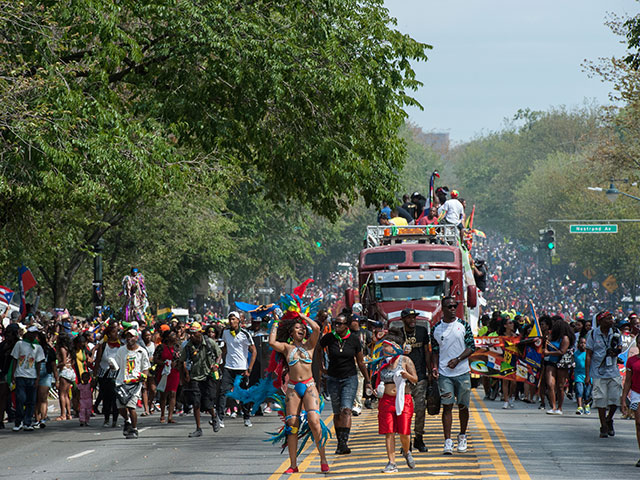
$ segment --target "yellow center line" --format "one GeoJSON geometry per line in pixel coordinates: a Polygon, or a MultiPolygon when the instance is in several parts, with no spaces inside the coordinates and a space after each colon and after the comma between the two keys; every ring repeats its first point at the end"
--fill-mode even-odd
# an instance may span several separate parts
{"type": "Polygon", "coordinates": [[[518,457],[509,443],[505,435],[497,424],[482,400],[477,390],[474,390],[474,398],[485,412],[485,415],[489,423],[496,434],[504,450],[521,480],[530,480],[530,477],[526,470],[521,463],[518,457]]]}
{"type": "MultiPolygon", "coordinates": [[[[280,479],[284,472],[290,465],[290,461],[287,450],[287,457],[272,475],[267,480],[276,480],[280,479]]],[[[311,437],[306,447],[303,450],[298,457],[298,459],[302,457],[311,449],[315,449],[315,443],[311,437]]],[[[330,420],[326,424],[327,428],[331,429],[333,422],[333,415],[330,420]]],[[[300,463],[298,466],[300,472],[302,471],[300,463]]],[[[287,478],[292,478],[296,475],[294,474],[287,478]]],[[[325,449],[329,442],[326,442],[325,449]]],[[[316,452],[318,450],[313,450],[316,452]]]]}
{"type": "Polygon", "coordinates": [[[494,463],[495,469],[498,475],[497,475],[500,480],[507,480],[511,478],[507,471],[501,458],[481,417],[476,408],[470,409],[473,419],[481,435],[485,441],[487,449],[491,455],[491,459],[494,463]]]}

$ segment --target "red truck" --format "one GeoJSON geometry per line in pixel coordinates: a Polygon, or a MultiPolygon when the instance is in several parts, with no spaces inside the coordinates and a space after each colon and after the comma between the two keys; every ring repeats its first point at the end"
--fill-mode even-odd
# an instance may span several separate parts
{"type": "Polygon", "coordinates": [[[469,310],[476,308],[477,292],[467,254],[459,245],[459,231],[452,225],[430,226],[368,226],[364,249],[360,252],[358,267],[360,298],[366,318],[382,321],[387,326],[400,319],[401,310],[412,307],[419,313],[417,322],[435,325],[441,316],[441,298],[446,295],[451,295],[459,301],[457,316],[468,320],[469,310]]]}

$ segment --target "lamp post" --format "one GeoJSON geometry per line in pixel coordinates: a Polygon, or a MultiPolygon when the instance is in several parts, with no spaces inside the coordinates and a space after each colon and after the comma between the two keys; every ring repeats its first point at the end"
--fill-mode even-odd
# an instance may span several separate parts
{"type": "Polygon", "coordinates": [[[629,179],[618,179],[610,178],[610,185],[608,189],[604,189],[600,187],[587,187],[588,190],[595,191],[604,192],[607,199],[613,203],[621,195],[631,198],[635,200],[640,201],[640,197],[635,196],[621,191],[615,186],[614,181],[621,181],[627,183],[629,179]]]}
{"type": "MultiPolygon", "coordinates": [[[[587,187],[588,190],[595,191],[604,191],[605,195],[610,202],[615,202],[620,195],[626,196],[635,200],[640,201],[640,197],[635,196],[621,191],[615,186],[614,181],[621,181],[628,184],[629,179],[618,179],[610,178],[610,184],[609,188],[605,190],[600,187],[587,187]]],[[[632,292],[632,301],[633,309],[635,312],[636,304],[636,286],[637,272],[634,276],[632,292]]],[[[635,183],[632,185],[636,185],[635,183]]]]}

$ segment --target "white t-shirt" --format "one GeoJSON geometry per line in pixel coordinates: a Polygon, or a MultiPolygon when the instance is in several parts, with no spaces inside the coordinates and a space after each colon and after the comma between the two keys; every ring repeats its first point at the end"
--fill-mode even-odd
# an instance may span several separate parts
{"type": "Polygon", "coordinates": [[[225,367],[234,370],[246,370],[248,367],[248,356],[249,346],[254,344],[252,336],[242,329],[234,336],[228,328],[223,331],[222,339],[225,343],[226,347],[225,367]]]}
{"type": "Polygon", "coordinates": [[[129,350],[125,344],[117,350],[116,357],[115,357],[119,367],[118,374],[116,378],[116,384],[120,385],[138,380],[142,372],[149,369],[150,367],[149,357],[145,348],[138,345],[136,350],[129,350]]]}
{"type": "Polygon", "coordinates": [[[439,356],[439,364],[438,366],[439,374],[448,377],[455,377],[466,373],[470,371],[469,363],[467,359],[462,360],[453,370],[447,366],[449,361],[457,357],[463,353],[467,347],[465,340],[465,335],[468,336],[471,331],[469,326],[462,321],[457,320],[449,323],[441,321],[435,326],[432,335],[432,342],[437,342],[437,348],[439,356]]]}
{"type": "Polygon", "coordinates": [[[464,212],[464,208],[462,204],[459,200],[455,199],[449,199],[444,203],[442,211],[445,213],[444,220],[448,223],[456,225],[460,223],[462,219],[464,212]]]}
{"type": "Polygon", "coordinates": [[[28,378],[34,379],[37,377],[36,364],[45,360],[45,355],[41,346],[37,344],[31,344],[25,341],[21,340],[14,345],[11,355],[16,360],[15,377],[28,378]]]}

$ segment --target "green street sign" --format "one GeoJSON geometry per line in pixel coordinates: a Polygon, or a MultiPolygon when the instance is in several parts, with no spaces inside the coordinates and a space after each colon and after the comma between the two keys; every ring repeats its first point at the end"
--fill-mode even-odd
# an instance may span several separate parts
{"type": "Polygon", "coordinates": [[[618,225],[616,224],[596,225],[593,224],[589,225],[570,225],[570,233],[618,233],[618,225]]]}

